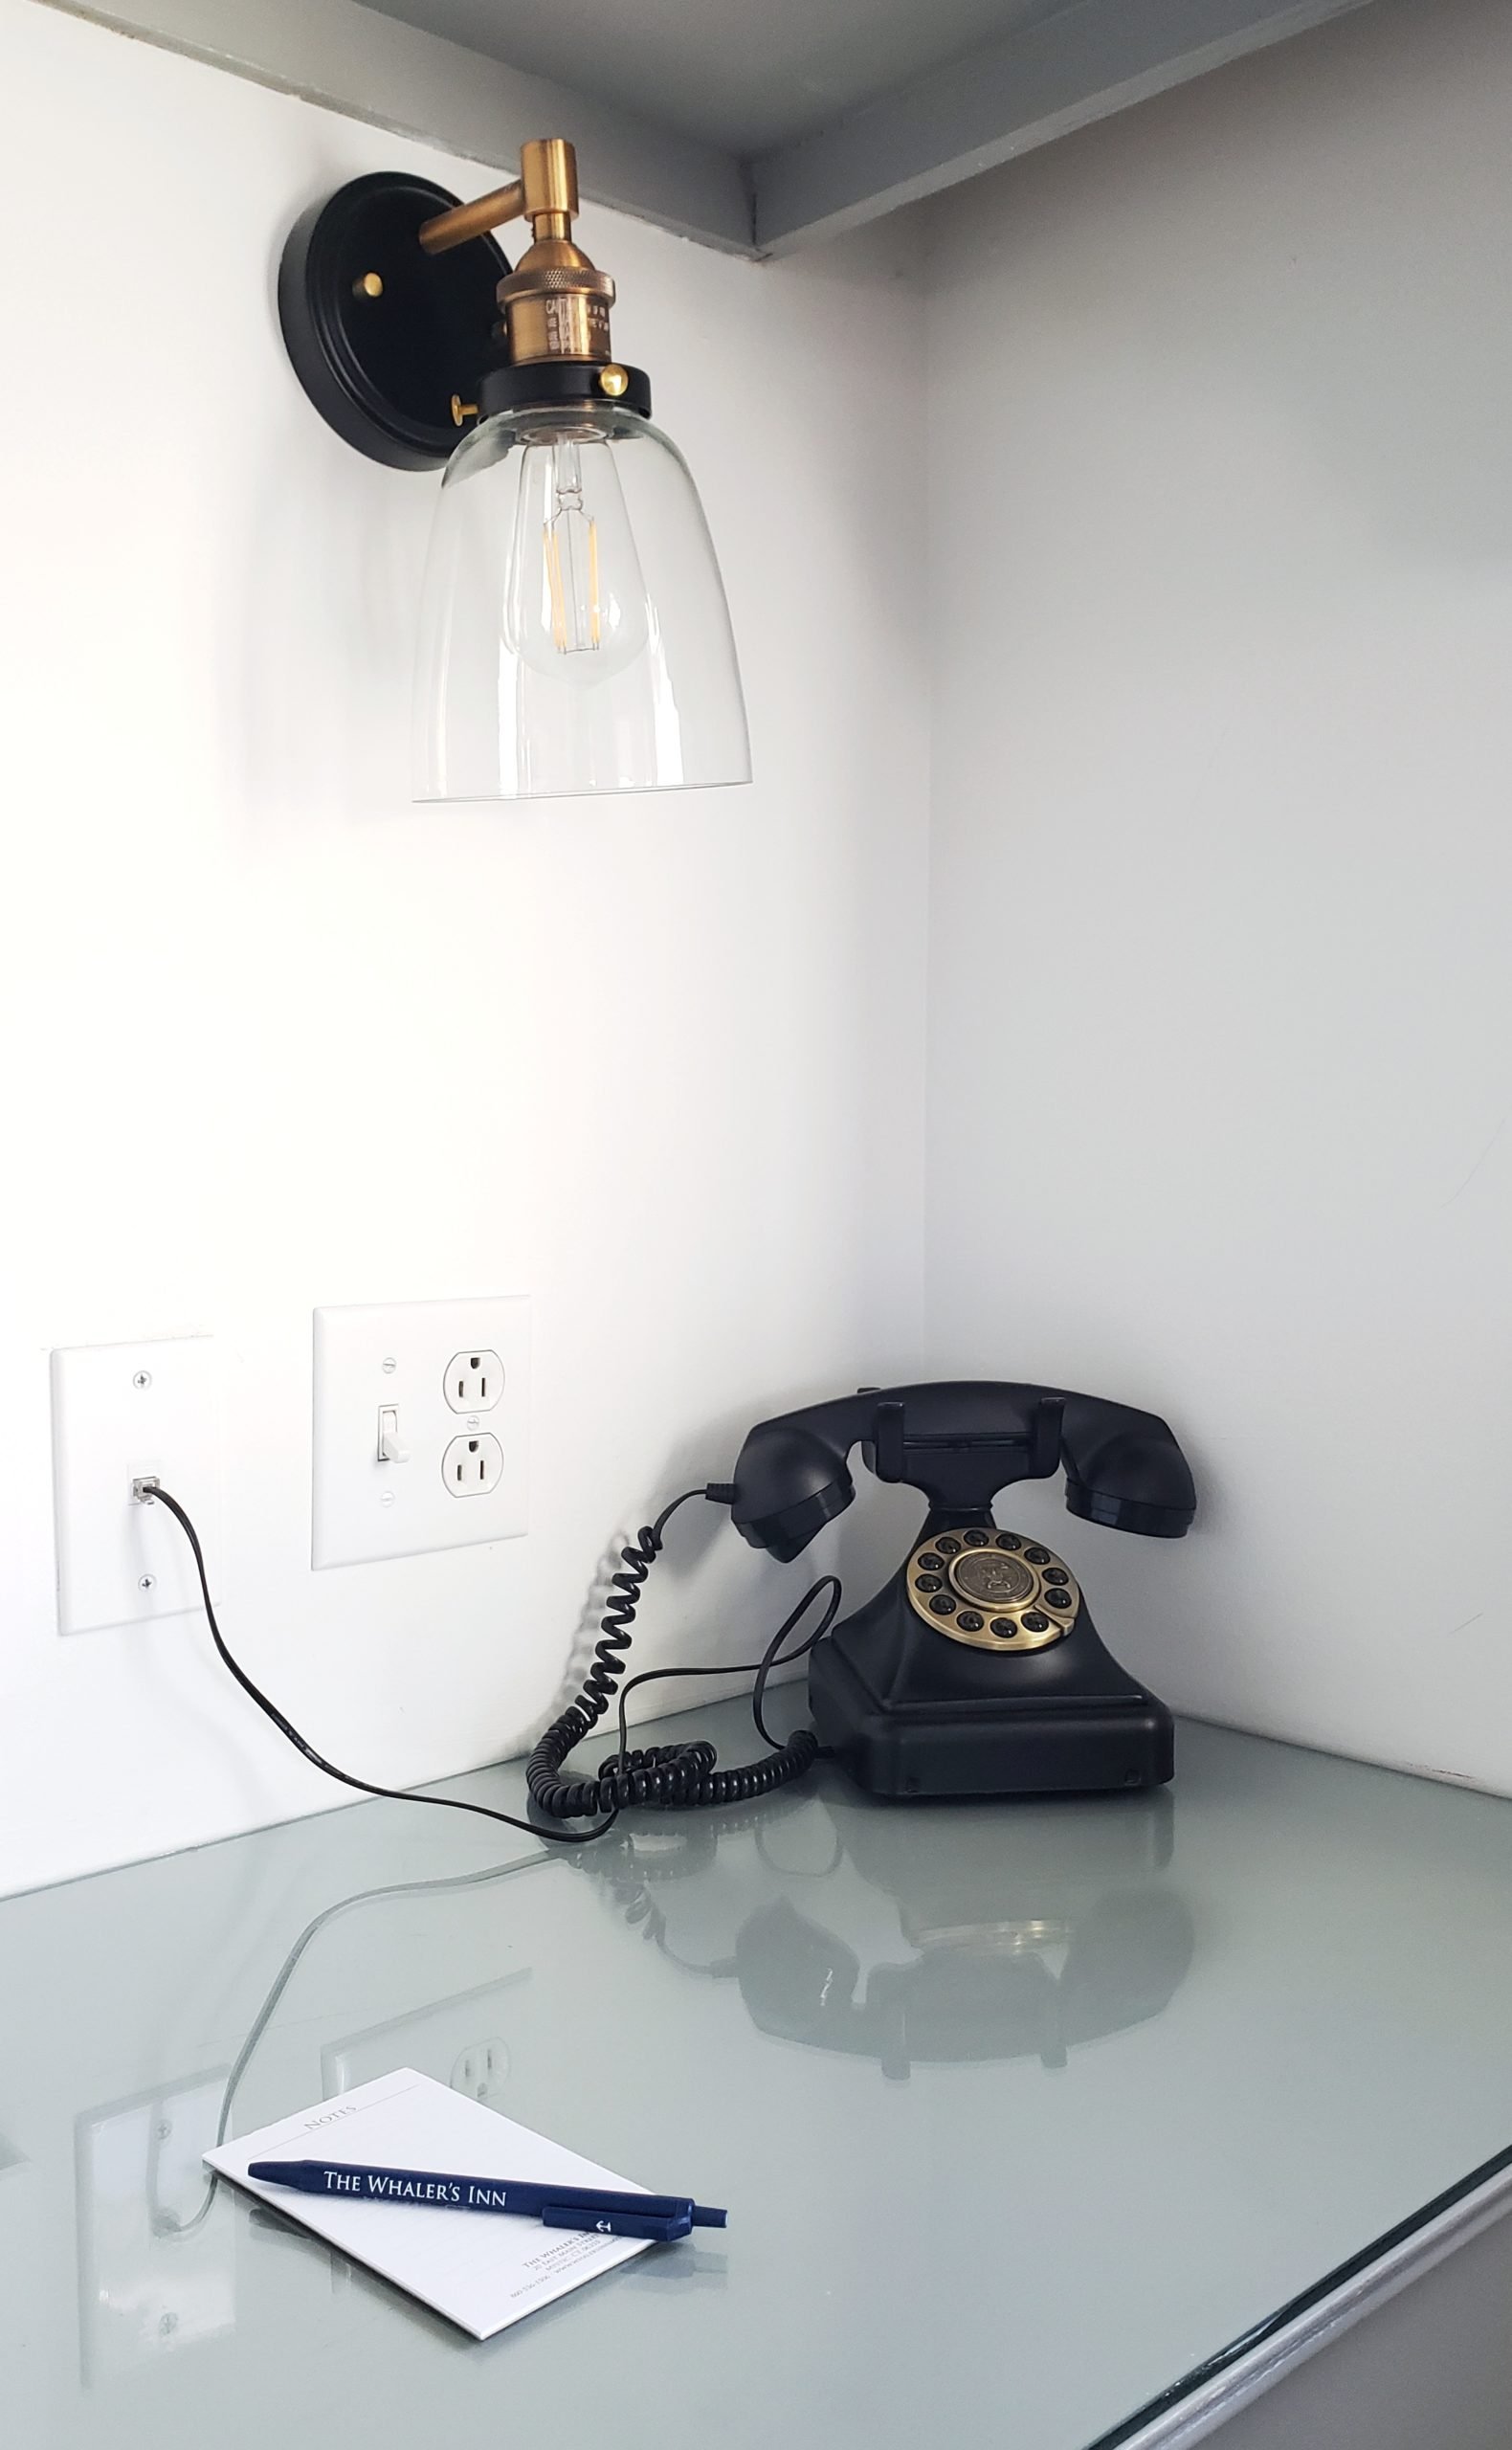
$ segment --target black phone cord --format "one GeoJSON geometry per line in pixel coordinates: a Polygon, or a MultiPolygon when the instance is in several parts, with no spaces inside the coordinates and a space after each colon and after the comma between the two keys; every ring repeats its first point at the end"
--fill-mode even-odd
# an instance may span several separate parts
{"type": "MultiPolygon", "coordinates": [[[[811,1728],[801,1728],[756,1761],[727,1771],[717,1768],[717,1748],[703,1740],[629,1750],[626,1739],[625,1701],[632,1687],[678,1671],[652,1671],[620,1689],[640,1594],[652,1566],[661,1554],[666,1526],[678,1509],[698,1496],[728,1503],[735,1493],[723,1483],[684,1492],[620,1551],[621,1569],[614,1573],[589,1672],[578,1696],[544,1733],[528,1757],[525,1775],[531,1800],[539,1812],[556,1820],[611,1815],[627,1807],[681,1810],[743,1803],[764,1796],[802,1776],[819,1754],[818,1738],[811,1728]],[[608,1711],[618,1694],[620,1748],[589,1776],[573,1779],[559,1775],[564,1761],[608,1711]]],[[[801,1658],[825,1636],[839,1606],[840,1586],[834,1576],[824,1576],[812,1587],[776,1634],[756,1672],[752,1707],[758,1730],[770,1741],[761,1710],[767,1682],[775,1665],[801,1658]],[[812,1602],[823,1592],[827,1603],[817,1629],[798,1649],[785,1655],[783,1645],[812,1602]]],[[[699,1673],[730,1673],[713,1666],[699,1673]]]]}
{"type": "MultiPolygon", "coordinates": [[[[241,1688],[287,1740],[314,1766],[332,1779],[369,1796],[472,1813],[541,1838],[559,1841],[563,1835],[497,1808],[456,1797],[432,1795],[371,1782],[330,1762],[307,1740],[271,1699],[263,1693],[235,1659],[224,1640],[211,1595],[203,1549],[194,1524],[183,1505],[164,1487],[157,1485],[142,1489],[143,1500],[163,1504],[180,1525],[190,1547],[207,1621],[218,1657],[241,1688]]],[[[576,1833],[583,1841],[605,1835],[613,1822],[606,1820],[601,1828],[576,1833]]]]}
{"type": "MultiPolygon", "coordinates": [[[[548,1729],[526,1764],[532,1800],[555,1818],[587,1816],[601,1811],[597,1804],[542,1805],[537,1791],[537,1774],[545,1776],[555,1795],[593,1793],[613,1775],[622,1785],[653,1765],[699,1759],[702,1774],[700,1793],[625,1794],[622,1800],[692,1804],[755,1799],[799,1775],[818,1754],[817,1737],[804,1729],[764,1760],[738,1771],[714,1773],[715,1748],[705,1743],[627,1751],[626,1705],[630,1692],[642,1684],[678,1678],[747,1673],[753,1675],[752,1712],[757,1731],[771,1744],[761,1705],[774,1666],[802,1659],[828,1631],[840,1605],[840,1585],[834,1575],[819,1578],[786,1619],[758,1663],[647,1670],[619,1688],[619,1756],[604,1765],[598,1779],[571,1784],[550,1776],[578,1739],[577,1731],[565,1736],[546,1771],[537,1770],[547,1748],[568,1725],[584,1732],[603,1714],[622,1674],[639,1586],[659,1549],[665,1525],[679,1506],[698,1495],[727,1504],[735,1492],[725,1483],[712,1483],[676,1499],[623,1554],[628,1571],[617,1574],[591,1676],[577,1703],[548,1729]],[[783,1645],[814,1598],[824,1592],[827,1602],[816,1630],[802,1645],[785,1655],[783,1645]],[[628,1570],[633,1558],[643,1560],[634,1573],[628,1570]],[[621,1637],[611,1643],[611,1627],[621,1637]]],[[[468,1813],[558,1844],[580,1845],[606,1836],[617,1817],[620,1801],[606,1804],[593,1828],[563,1831],[473,1800],[389,1787],[345,1771],[322,1756],[244,1670],[225,1641],[212,1602],[204,1552],[194,1523],[182,1503],[161,1484],[142,1482],[142,1502],[161,1503],[179,1524],[191,1551],[209,1630],[218,1657],[239,1686],[285,1738],[317,1769],[339,1783],[368,1796],[468,1813]]]]}

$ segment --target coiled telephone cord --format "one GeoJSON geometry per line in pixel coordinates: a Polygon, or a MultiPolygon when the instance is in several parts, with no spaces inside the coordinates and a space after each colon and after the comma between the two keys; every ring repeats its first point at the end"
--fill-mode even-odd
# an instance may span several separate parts
{"type": "Polygon", "coordinates": [[[817,1579],[784,1621],[755,1670],[732,1671],[727,1665],[649,1671],[621,1684],[643,1585],[663,1548],[666,1526],[678,1509],[699,1496],[727,1505],[735,1494],[729,1483],[713,1483],[679,1495],[620,1552],[621,1568],[613,1575],[591,1667],[578,1696],[543,1734],[525,1764],[527,1786],[536,1810],[555,1820],[612,1815],[629,1807],[669,1811],[725,1806],[756,1800],[802,1776],[819,1754],[818,1737],[806,1727],[778,1744],[766,1725],[762,1704],[772,1669],[804,1658],[827,1633],[839,1607],[840,1584],[833,1574],[817,1579]],[[719,1770],[716,1747],[703,1740],[629,1749],[625,1708],[631,1692],[645,1683],[675,1676],[725,1675],[753,1671],[752,1713],[758,1732],[772,1748],[760,1759],[734,1769],[719,1770]],[[617,1700],[619,1748],[589,1776],[572,1779],[559,1775],[563,1763],[617,1700]],[[816,1630],[789,1653],[783,1646],[812,1603],[823,1594],[825,1605],[816,1630]]]}

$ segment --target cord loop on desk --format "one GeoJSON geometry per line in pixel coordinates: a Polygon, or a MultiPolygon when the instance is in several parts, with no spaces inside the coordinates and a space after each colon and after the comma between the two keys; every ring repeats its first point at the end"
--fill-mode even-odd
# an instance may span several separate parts
{"type": "MultiPolygon", "coordinates": [[[[801,1776],[818,1755],[818,1740],[812,1729],[800,1729],[762,1759],[735,1769],[719,1771],[716,1748],[704,1739],[630,1750],[624,1741],[622,1679],[636,1610],[648,1572],[662,1551],[666,1523],[678,1506],[700,1494],[729,1503],[725,1483],[680,1496],[620,1551],[621,1567],[611,1578],[611,1589],[591,1666],[578,1696],[541,1737],[526,1763],[526,1783],[534,1807],[553,1820],[601,1816],[633,1807],[676,1811],[756,1800],[801,1776]],[[621,1748],[604,1760],[592,1775],[572,1780],[559,1775],[563,1764],[619,1696],[621,1710],[621,1748]]],[[[758,1726],[765,1735],[760,1702],[788,1635],[817,1592],[834,1586],[820,1627],[794,1658],[822,1638],[838,1606],[839,1585],[826,1576],[810,1591],[779,1630],[758,1670],[753,1704],[758,1726]]]]}

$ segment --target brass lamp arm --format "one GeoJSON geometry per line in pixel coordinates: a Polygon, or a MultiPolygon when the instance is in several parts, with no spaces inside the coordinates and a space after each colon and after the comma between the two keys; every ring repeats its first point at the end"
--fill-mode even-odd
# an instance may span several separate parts
{"type": "Polygon", "coordinates": [[[535,240],[570,237],[570,222],[579,210],[575,155],[573,146],[563,139],[530,140],[521,146],[521,177],[470,203],[461,204],[425,222],[418,233],[421,246],[430,255],[439,254],[522,217],[531,220],[535,240]]]}
{"type": "Polygon", "coordinates": [[[427,254],[436,255],[523,216],[523,185],[518,179],[469,203],[461,204],[423,223],[419,232],[420,244],[427,254]]]}

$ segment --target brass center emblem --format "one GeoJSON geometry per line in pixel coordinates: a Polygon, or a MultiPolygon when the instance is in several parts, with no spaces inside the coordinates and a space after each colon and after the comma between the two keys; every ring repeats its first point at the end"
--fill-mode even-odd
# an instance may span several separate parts
{"type": "Polygon", "coordinates": [[[950,1581],[963,1596],[989,1608],[1019,1602],[1029,1596],[1035,1588],[1035,1576],[1017,1556],[991,1548],[965,1549],[950,1562],[950,1581]]]}

